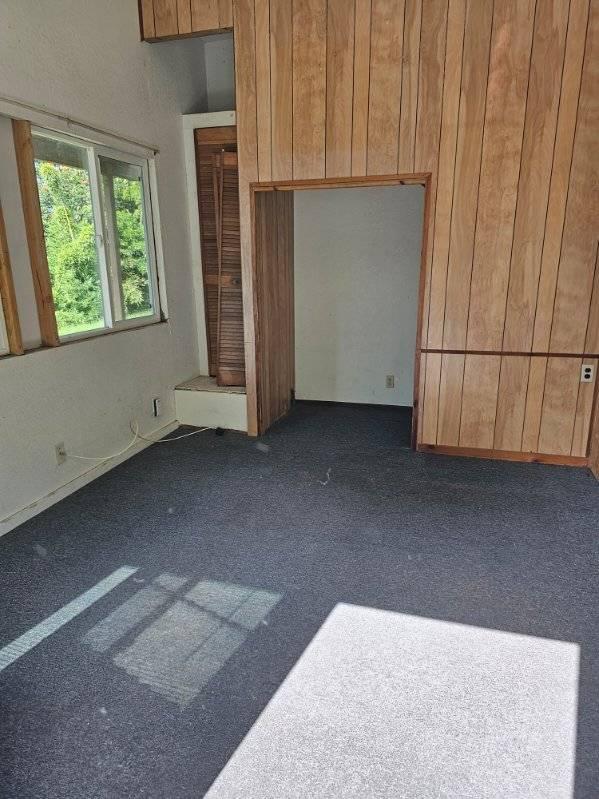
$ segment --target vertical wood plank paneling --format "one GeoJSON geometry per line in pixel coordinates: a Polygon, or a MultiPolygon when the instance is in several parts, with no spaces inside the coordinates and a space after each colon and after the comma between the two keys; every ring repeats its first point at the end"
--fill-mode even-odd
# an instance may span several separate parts
{"type": "Polygon", "coordinates": [[[466,354],[465,363],[459,446],[489,449],[493,448],[494,432],[496,413],[500,366],[501,356],[466,354]]]}
{"type": "Polygon", "coordinates": [[[443,110],[439,156],[436,211],[434,224],[429,313],[427,345],[432,348],[442,347],[445,298],[453,193],[460,93],[465,17],[465,0],[450,0],[448,13],[447,40],[444,75],[443,110]]]}
{"type": "MultiPolygon", "coordinates": [[[[573,435],[572,440],[571,455],[581,457],[586,457],[589,439],[589,433],[593,410],[594,401],[596,390],[596,383],[597,377],[593,383],[580,383],[579,388],[573,435]]],[[[596,376],[598,363],[597,359],[584,359],[583,364],[593,365],[596,376]]]]}
{"type": "Polygon", "coordinates": [[[321,178],[325,176],[326,73],[326,0],[294,0],[293,6],[293,179],[310,178],[321,178]]]}
{"type": "Polygon", "coordinates": [[[218,0],[191,0],[191,17],[192,29],[195,31],[210,31],[219,29],[219,4],[218,0]]]}
{"type": "Polygon", "coordinates": [[[173,36],[178,34],[177,5],[177,0],[154,0],[154,11],[155,33],[156,37],[167,36],[173,36]]]}
{"type": "Polygon", "coordinates": [[[59,346],[59,340],[45,240],[35,168],[30,121],[13,119],[12,124],[15,151],[25,226],[39,323],[42,343],[47,346],[59,346]]]}
{"type": "Polygon", "coordinates": [[[270,181],[272,177],[272,139],[271,106],[270,27],[270,0],[255,0],[256,54],[256,79],[258,172],[260,181],[270,181]]]}
{"type": "Polygon", "coordinates": [[[405,0],[372,0],[371,44],[370,55],[370,80],[367,159],[367,174],[391,174],[397,172],[401,97],[403,29],[405,0]]]}
{"type": "Polygon", "coordinates": [[[584,347],[594,278],[598,235],[599,199],[599,3],[593,2],[591,6],[583,71],[569,190],[550,342],[550,352],[582,352],[584,347]]]}
{"type": "MultiPolygon", "coordinates": [[[[588,396],[578,390],[566,413],[558,408],[558,382],[575,380],[560,361],[533,354],[560,349],[582,357],[583,347],[599,347],[599,278],[596,273],[597,242],[590,213],[595,204],[595,150],[590,131],[597,126],[596,25],[590,24],[577,130],[576,121],[583,64],[589,0],[321,0],[256,0],[255,28],[252,0],[236,0],[236,44],[237,74],[245,86],[237,92],[240,127],[241,204],[249,180],[263,179],[270,179],[281,180],[417,171],[430,172],[432,222],[427,242],[424,293],[429,314],[421,333],[424,346],[459,351],[422,354],[419,387],[419,438],[422,443],[481,448],[564,454],[581,452],[589,425],[588,396]],[[459,352],[467,350],[532,351],[532,357],[459,352]],[[553,334],[550,338],[554,301],[556,314],[553,334]]],[[[258,364],[260,380],[269,382],[260,405],[263,419],[279,412],[291,366],[274,347],[270,364],[258,364]]],[[[285,275],[279,275],[271,299],[285,292],[285,275]]],[[[244,235],[244,248],[251,268],[251,239],[244,235]]]]}
{"type": "MultiPolygon", "coordinates": [[[[431,288],[431,271],[437,195],[438,165],[443,99],[443,81],[446,47],[448,0],[423,0],[418,87],[418,101],[416,127],[415,168],[416,172],[430,172],[428,191],[432,223],[426,228],[427,241],[425,266],[424,312],[423,319],[428,320],[431,288]]],[[[427,325],[422,332],[422,342],[427,343],[427,325]]]]}
{"type": "Polygon", "coordinates": [[[326,157],[326,177],[342,177],[351,175],[352,149],[353,70],[354,46],[355,0],[328,0],[327,37],[327,72],[326,157]]]}
{"type": "Polygon", "coordinates": [[[546,216],[560,92],[555,91],[561,80],[569,5],[561,0],[538,0],[538,10],[536,15],[522,152],[521,165],[511,262],[503,345],[504,350],[526,351],[531,349],[543,240],[541,234],[546,216]]]}
{"type": "Polygon", "coordinates": [[[255,44],[255,20],[253,0],[235,0],[234,9],[236,99],[239,171],[241,250],[244,317],[244,336],[246,375],[246,387],[248,407],[248,433],[256,436],[258,432],[258,409],[259,403],[257,379],[258,369],[258,354],[255,334],[256,304],[252,246],[253,234],[252,210],[250,206],[249,183],[257,180],[258,174],[257,151],[255,44]]]}
{"type": "Polygon", "coordinates": [[[531,53],[531,43],[536,0],[504,0],[495,4],[483,143],[482,161],[478,202],[467,339],[467,348],[501,350],[502,343],[511,251],[521,157],[522,139],[531,53]]]}
{"type": "Polygon", "coordinates": [[[490,42],[493,4],[492,0],[469,0],[467,7],[456,156],[445,308],[443,343],[445,348],[460,349],[465,348],[476,213],[479,182],[490,42]]]}
{"type": "Polygon", "coordinates": [[[233,28],[233,0],[218,0],[218,9],[219,27],[225,29],[233,28]]]}
{"type": "Polygon", "coordinates": [[[369,108],[370,64],[371,24],[371,0],[355,0],[354,68],[353,83],[353,121],[352,144],[352,175],[366,176],[367,168],[368,124],[369,108]]]}
{"type": "Polygon", "coordinates": [[[437,444],[451,446],[459,446],[461,407],[465,358],[464,354],[443,354],[442,359],[439,406],[439,415],[437,435],[437,444]]]}
{"type": "Polygon", "coordinates": [[[406,174],[414,171],[418,93],[418,78],[420,58],[420,42],[422,15],[422,0],[406,0],[405,11],[402,65],[402,83],[399,138],[398,172],[406,174]]]}
{"type": "Polygon", "coordinates": [[[271,87],[272,141],[272,176],[274,180],[291,180],[293,175],[293,81],[292,58],[292,0],[270,0],[270,52],[271,70],[270,83],[271,87]]]}
{"type": "Polygon", "coordinates": [[[24,353],[15,291],[14,286],[3,211],[0,203],[0,304],[2,308],[8,341],[9,352],[17,356],[24,353]]]}
{"type": "Polygon", "coordinates": [[[530,363],[523,430],[521,448],[523,452],[537,452],[545,383],[547,361],[547,357],[531,357],[530,363]]]}
{"type": "Polygon", "coordinates": [[[589,9],[589,0],[571,0],[561,90],[548,205],[544,233],[541,267],[534,324],[533,350],[547,352],[549,347],[560,253],[563,231],[577,115],[589,9]]]}
{"type": "Polygon", "coordinates": [[[140,5],[142,39],[153,39],[156,35],[154,17],[154,5],[153,0],[141,0],[140,5]]]}
{"type": "Polygon", "coordinates": [[[437,430],[439,411],[439,396],[441,372],[441,364],[442,356],[437,353],[427,353],[426,362],[424,388],[424,395],[422,411],[422,443],[431,444],[437,444],[437,430]]]}
{"type": "MultiPolygon", "coordinates": [[[[437,172],[443,102],[444,72],[446,49],[448,0],[423,0],[422,21],[420,36],[420,48],[415,155],[415,172],[437,172]]],[[[458,34],[453,46],[457,46],[458,34]]],[[[457,5],[455,11],[459,14],[457,5]]]]}
{"type": "Polygon", "coordinates": [[[594,283],[592,292],[585,348],[585,352],[590,353],[595,353],[599,352],[599,242],[598,240],[596,251],[594,273],[594,283]]]}
{"type": "Polygon", "coordinates": [[[192,32],[191,0],[177,0],[177,10],[178,32],[180,34],[188,34],[192,32]]]}
{"type": "Polygon", "coordinates": [[[416,439],[418,443],[423,442],[424,401],[425,391],[426,363],[427,353],[424,352],[420,353],[420,358],[418,374],[418,394],[416,400],[417,421],[416,430],[416,439]]]}
{"type": "Polygon", "coordinates": [[[538,452],[543,453],[569,455],[571,451],[582,361],[582,358],[565,358],[552,357],[548,359],[539,436],[538,452]]]}
{"type": "Polygon", "coordinates": [[[502,356],[501,365],[494,438],[494,448],[502,450],[517,451],[521,450],[527,395],[528,380],[530,367],[530,358],[519,356],[502,356]]]}

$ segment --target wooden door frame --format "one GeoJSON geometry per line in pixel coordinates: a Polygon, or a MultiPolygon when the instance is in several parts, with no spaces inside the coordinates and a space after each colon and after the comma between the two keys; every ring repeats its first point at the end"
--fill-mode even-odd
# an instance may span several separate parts
{"type": "MultiPolygon", "coordinates": [[[[355,188],[413,185],[422,185],[425,190],[420,265],[416,338],[414,358],[414,374],[411,446],[415,450],[417,446],[418,424],[420,409],[420,374],[422,331],[424,316],[427,279],[426,271],[428,254],[429,232],[431,217],[431,172],[416,173],[336,178],[325,178],[262,182],[251,182],[249,186],[250,194],[252,271],[253,294],[251,308],[244,304],[244,321],[246,328],[249,319],[255,330],[260,330],[260,307],[257,294],[258,278],[258,271],[256,259],[256,195],[261,192],[278,191],[299,191],[315,189],[355,188]]],[[[258,363],[262,356],[260,336],[256,336],[254,373],[256,381],[255,401],[250,401],[251,392],[248,392],[248,430],[257,430],[259,435],[266,431],[261,430],[259,424],[258,404],[260,400],[260,388],[257,383],[259,374],[258,363]]]]}

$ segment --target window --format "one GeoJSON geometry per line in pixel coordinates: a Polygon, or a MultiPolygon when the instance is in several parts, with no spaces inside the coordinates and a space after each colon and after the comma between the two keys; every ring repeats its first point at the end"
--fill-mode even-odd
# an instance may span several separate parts
{"type": "Polygon", "coordinates": [[[9,351],[8,338],[2,305],[2,303],[0,300],[0,356],[8,353],[9,351]]]}
{"type": "Polygon", "coordinates": [[[149,188],[148,161],[69,137],[34,129],[33,140],[36,173],[48,262],[58,330],[60,340],[143,324],[160,319],[149,188]]]}

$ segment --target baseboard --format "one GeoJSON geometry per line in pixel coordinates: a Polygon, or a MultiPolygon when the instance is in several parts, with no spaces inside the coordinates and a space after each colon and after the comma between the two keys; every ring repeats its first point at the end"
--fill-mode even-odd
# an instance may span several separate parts
{"type": "MultiPolygon", "coordinates": [[[[6,534],[17,527],[78,490],[123,462],[152,445],[152,442],[139,440],[130,450],[118,457],[93,466],[85,471],[80,475],[72,479],[40,498],[12,513],[0,521],[0,537],[6,534]]],[[[153,431],[143,433],[144,436],[155,438],[162,438],[175,430],[181,425],[176,419],[153,431]]]]}
{"type": "Polygon", "coordinates": [[[588,467],[588,458],[584,457],[565,455],[555,455],[532,452],[509,451],[490,449],[469,448],[454,446],[423,444],[419,444],[416,451],[454,456],[496,460],[504,460],[508,461],[579,467],[588,467]]]}
{"type": "Polygon", "coordinates": [[[293,401],[297,404],[301,404],[325,406],[345,407],[368,408],[378,408],[399,410],[405,412],[412,411],[413,409],[412,405],[399,405],[393,404],[371,403],[347,402],[327,400],[315,400],[297,398],[293,401]]]}

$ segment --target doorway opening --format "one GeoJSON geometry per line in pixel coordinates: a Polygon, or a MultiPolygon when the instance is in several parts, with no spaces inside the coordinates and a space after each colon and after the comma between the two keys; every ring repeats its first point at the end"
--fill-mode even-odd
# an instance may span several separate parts
{"type": "Polygon", "coordinates": [[[254,282],[257,343],[256,376],[257,400],[257,428],[259,435],[290,410],[292,399],[332,403],[411,407],[411,441],[415,446],[417,425],[420,335],[424,292],[423,274],[426,209],[428,198],[428,175],[254,184],[251,193],[254,222],[254,282]]]}

